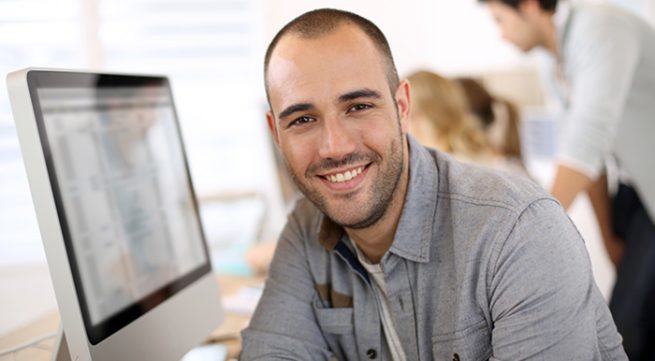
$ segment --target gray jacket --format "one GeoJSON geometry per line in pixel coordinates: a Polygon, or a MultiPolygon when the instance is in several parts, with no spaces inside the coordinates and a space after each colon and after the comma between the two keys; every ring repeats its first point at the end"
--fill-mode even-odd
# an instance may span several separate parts
{"type": "MultiPolygon", "coordinates": [[[[408,360],[627,360],[610,313],[593,279],[586,248],[579,234],[558,203],[535,184],[481,168],[462,164],[443,154],[423,147],[410,138],[410,181],[404,207],[393,244],[381,261],[395,325],[408,360]]],[[[297,204],[281,236],[262,298],[243,337],[242,359],[345,360],[380,359],[384,338],[376,298],[368,275],[358,261],[347,235],[305,199],[297,204]]]]}

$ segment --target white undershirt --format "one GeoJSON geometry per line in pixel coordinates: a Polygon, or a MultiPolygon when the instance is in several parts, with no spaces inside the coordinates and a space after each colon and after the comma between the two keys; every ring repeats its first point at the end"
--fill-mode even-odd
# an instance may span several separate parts
{"type": "Polygon", "coordinates": [[[374,288],[376,296],[381,306],[380,310],[380,316],[385,334],[388,353],[393,361],[406,361],[406,357],[392,319],[389,304],[389,300],[386,289],[386,283],[384,278],[384,274],[379,264],[372,264],[369,260],[358,248],[353,241],[352,242],[360,262],[374,280],[374,288]]]}

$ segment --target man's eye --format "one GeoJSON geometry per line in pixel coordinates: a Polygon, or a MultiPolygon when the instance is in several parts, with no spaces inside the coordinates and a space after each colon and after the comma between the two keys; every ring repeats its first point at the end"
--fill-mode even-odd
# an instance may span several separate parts
{"type": "Polygon", "coordinates": [[[302,125],[315,121],[314,120],[314,118],[306,116],[302,116],[300,117],[295,119],[289,123],[289,127],[303,126],[302,125]]]}
{"type": "Polygon", "coordinates": [[[368,104],[355,104],[349,108],[348,112],[353,112],[362,111],[371,108],[372,106],[368,104]]]}

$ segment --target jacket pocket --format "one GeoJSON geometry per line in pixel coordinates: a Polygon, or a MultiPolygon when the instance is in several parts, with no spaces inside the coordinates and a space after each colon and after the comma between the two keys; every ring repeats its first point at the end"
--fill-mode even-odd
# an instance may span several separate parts
{"type": "Polygon", "coordinates": [[[491,339],[491,333],[485,320],[481,321],[461,331],[433,336],[432,341],[432,350],[434,360],[459,361],[480,361],[487,360],[492,356],[491,339]]]}
{"type": "Polygon", "coordinates": [[[338,308],[327,307],[317,296],[312,304],[317,323],[322,333],[329,348],[334,354],[337,360],[347,360],[353,355],[357,355],[357,346],[354,323],[354,315],[353,308],[342,307],[338,308]]]}
{"type": "Polygon", "coordinates": [[[353,308],[315,308],[316,317],[320,327],[324,332],[334,334],[340,334],[351,333],[353,329],[353,308]]]}

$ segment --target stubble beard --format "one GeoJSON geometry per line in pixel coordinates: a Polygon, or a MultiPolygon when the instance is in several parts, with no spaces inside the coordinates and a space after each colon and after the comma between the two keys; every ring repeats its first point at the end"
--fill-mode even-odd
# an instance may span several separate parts
{"type": "MultiPolygon", "coordinates": [[[[385,163],[382,156],[372,152],[363,154],[359,153],[349,154],[341,160],[325,160],[320,163],[310,166],[303,176],[306,181],[302,181],[298,174],[286,163],[289,172],[295,184],[306,197],[324,214],[337,224],[343,227],[353,229],[361,229],[366,228],[374,224],[382,218],[392,201],[398,187],[404,167],[404,151],[402,133],[400,129],[400,122],[398,122],[398,131],[397,136],[390,143],[386,156],[386,168],[381,168],[365,201],[369,204],[353,204],[349,207],[353,210],[334,209],[334,205],[330,206],[329,202],[321,192],[309,186],[316,173],[317,168],[323,171],[332,168],[343,167],[361,160],[370,160],[372,165],[382,167],[385,163]],[[358,219],[347,219],[353,217],[353,213],[363,207],[367,209],[364,215],[358,219]]],[[[355,191],[341,196],[342,200],[354,202],[355,191]]]]}

